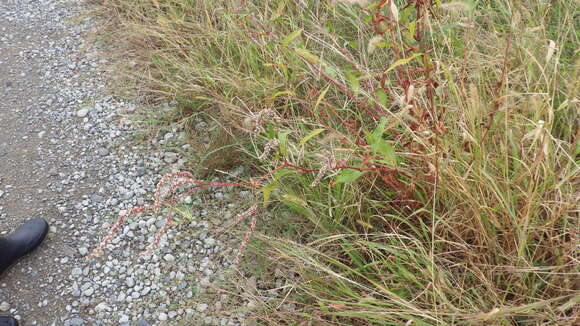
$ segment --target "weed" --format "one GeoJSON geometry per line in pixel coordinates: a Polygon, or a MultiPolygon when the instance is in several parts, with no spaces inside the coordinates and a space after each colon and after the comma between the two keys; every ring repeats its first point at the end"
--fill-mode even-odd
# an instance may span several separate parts
{"type": "Polygon", "coordinates": [[[578,103],[580,63],[578,59],[578,18],[573,1],[485,1],[377,0],[373,1],[131,0],[100,0],[100,13],[114,20],[116,42],[122,42],[123,59],[138,64],[121,75],[150,99],[176,99],[185,118],[201,114],[221,125],[232,138],[211,149],[231,152],[231,143],[260,176],[261,205],[277,213],[270,232],[256,235],[267,249],[255,253],[297,275],[287,278],[291,285],[276,302],[264,299],[255,311],[265,324],[392,325],[485,325],[573,325],[578,319],[578,166],[579,140],[578,103]],[[291,220],[296,223],[285,230],[280,226],[291,220]]]}

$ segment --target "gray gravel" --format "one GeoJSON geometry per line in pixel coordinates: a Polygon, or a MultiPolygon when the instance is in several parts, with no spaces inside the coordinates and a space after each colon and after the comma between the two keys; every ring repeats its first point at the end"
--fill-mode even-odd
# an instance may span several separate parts
{"type": "MultiPolygon", "coordinates": [[[[0,310],[15,316],[27,325],[243,325],[245,307],[252,302],[225,296],[211,297],[211,288],[225,279],[237,252],[240,241],[226,237],[215,238],[208,232],[234,215],[241,200],[248,200],[248,192],[216,190],[182,200],[191,215],[178,219],[178,224],[162,237],[157,250],[151,256],[139,257],[164,225],[164,216],[153,214],[130,219],[107,247],[107,256],[97,259],[85,259],[120,214],[137,206],[149,203],[158,180],[163,173],[183,169],[185,162],[180,153],[189,150],[189,146],[181,141],[183,130],[176,126],[148,145],[134,143],[130,137],[136,132],[128,115],[136,110],[138,103],[130,103],[107,95],[107,76],[104,72],[111,62],[96,53],[100,50],[85,37],[96,28],[97,22],[78,15],[85,7],[75,1],[49,0],[0,1],[0,91],[5,100],[0,107],[0,229],[5,233],[32,215],[48,218],[52,230],[45,244],[35,253],[15,266],[0,279],[0,310]],[[241,309],[225,309],[233,304],[241,309]]],[[[232,178],[243,172],[238,169],[231,174],[232,178]]]]}

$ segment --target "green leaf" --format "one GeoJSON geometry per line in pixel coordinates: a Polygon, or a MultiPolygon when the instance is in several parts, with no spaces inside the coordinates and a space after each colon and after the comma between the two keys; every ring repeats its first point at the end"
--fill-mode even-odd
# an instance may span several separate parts
{"type": "Polygon", "coordinates": [[[379,42],[375,44],[376,47],[381,48],[385,48],[392,47],[392,44],[390,43],[383,42],[379,42]]]}
{"type": "Polygon", "coordinates": [[[330,83],[320,94],[317,99],[317,100],[313,109],[314,112],[317,112],[317,109],[319,105],[324,98],[330,87],[330,83]]]}
{"type": "Polygon", "coordinates": [[[382,139],[382,135],[384,134],[385,126],[387,122],[387,118],[386,117],[382,117],[379,123],[375,129],[372,134],[373,139],[372,141],[373,143],[377,141],[378,139],[382,139]]]}
{"type": "Polygon", "coordinates": [[[409,25],[409,36],[412,40],[414,37],[415,32],[416,28],[416,25],[417,21],[412,21],[409,25]]]}
{"type": "Polygon", "coordinates": [[[363,172],[357,170],[349,169],[343,169],[336,179],[336,183],[349,183],[353,182],[359,178],[361,176],[362,176],[363,172]]]}
{"type": "Polygon", "coordinates": [[[296,171],[291,169],[281,169],[277,171],[273,174],[273,176],[275,180],[279,180],[283,177],[290,174],[296,173],[296,171]]]}
{"type": "Polygon", "coordinates": [[[397,162],[394,148],[383,139],[381,138],[371,145],[371,148],[375,154],[380,154],[383,158],[385,162],[386,163],[392,166],[396,166],[397,162]]]}
{"type": "Polygon", "coordinates": [[[372,133],[367,133],[367,139],[373,153],[381,155],[384,163],[392,166],[396,166],[397,162],[394,148],[388,143],[382,137],[384,133],[387,121],[387,117],[382,117],[379,123],[375,129],[372,133]]]}
{"type": "Polygon", "coordinates": [[[320,63],[320,59],[309,51],[305,49],[299,48],[294,49],[294,51],[300,56],[310,63],[313,64],[318,64],[320,63]]]}
{"type": "Polygon", "coordinates": [[[378,89],[375,94],[376,100],[379,104],[385,108],[387,108],[388,107],[388,103],[389,101],[387,93],[383,90],[382,89],[378,89]]]}
{"type": "Polygon", "coordinates": [[[302,31],[302,29],[299,29],[292,32],[285,38],[281,41],[281,45],[284,47],[286,47],[292,43],[295,39],[301,35],[302,31]]]}
{"type": "Polygon", "coordinates": [[[275,132],[274,128],[272,124],[268,122],[267,129],[267,138],[270,139],[275,139],[275,132]]]}
{"type": "Polygon", "coordinates": [[[364,23],[369,24],[372,22],[373,16],[374,15],[366,15],[363,19],[364,23]]]}
{"type": "Polygon", "coordinates": [[[286,156],[287,152],[287,137],[291,132],[292,134],[292,130],[285,130],[278,133],[278,138],[280,150],[282,156],[286,156]]]}
{"type": "Polygon", "coordinates": [[[307,135],[303,138],[301,140],[299,143],[299,146],[302,146],[312,138],[324,131],[326,130],[323,128],[319,128],[321,129],[316,129],[312,131],[307,135]]]}
{"type": "Polygon", "coordinates": [[[411,56],[407,58],[400,59],[398,60],[389,67],[385,72],[386,73],[390,72],[391,71],[399,66],[404,65],[408,63],[414,59],[418,57],[424,55],[421,53],[416,53],[411,56]]]}
{"type": "Polygon", "coordinates": [[[373,135],[368,131],[367,130],[363,130],[364,133],[367,140],[367,142],[369,145],[373,143],[374,141],[373,135]]]}
{"type": "Polygon", "coordinates": [[[394,166],[398,165],[397,164],[396,156],[394,148],[383,139],[382,138],[377,140],[371,146],[372,151],[376,154],[380,154],[381,155],[383,159],[382,161],[389,165],[394,166]]]}
{"type": "Polygon", "coordinates": [[[275,181],[274,181],[263,187],[262,194],[263,192],[263,206],[265,207],[268,205],[271,194],[273,190],[277,187],[278,183],[275,181]]]}
{"type": "Polygon", "coordinates": [[[295,93],[289,90],[285,90],[287,91],[281,91],[277,92],[272,95],[272,99],[274,99],[278,97],[286,95],[290,97],[293,96],[295,96],[295,93]]]}
{"type": "Polygon", "coordinates": [[[291,194],[283,194],[281,197],[281,201],[289,208],[297,213],[309,218],[313,216],[314,214],[308,207],[307,203],[302,199],[298,197],[291,194]]]}
{"type": "Polygon", "coordinates": [[[351,72],[346,71],[345,74],[350,84],[351,88],[355,94],[360,94],[361,92],[361,87],[360,82],[356,76],[351,72]]]}
{"type": "Polygon", "coordinates": [[[325,72],[331,77],[334,79],[340,78],[338,77],[342,74],[340,74],[337,69],[329,65],[323,65],[322,67],[324,71],[325,72]]]}

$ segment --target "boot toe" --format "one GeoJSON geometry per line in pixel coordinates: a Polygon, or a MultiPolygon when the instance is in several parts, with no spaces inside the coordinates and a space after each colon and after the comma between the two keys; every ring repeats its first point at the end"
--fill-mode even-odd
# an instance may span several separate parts
{"type": "Polygon", "coordinates": [[[20,256],[24,255],[30,252],[40,245],[46,236],[49,228],[48,224],[43,218],[35,218],[27,221],[21,226],[6,238],[11,243],[14,248],[19,248],[20,256]]]}

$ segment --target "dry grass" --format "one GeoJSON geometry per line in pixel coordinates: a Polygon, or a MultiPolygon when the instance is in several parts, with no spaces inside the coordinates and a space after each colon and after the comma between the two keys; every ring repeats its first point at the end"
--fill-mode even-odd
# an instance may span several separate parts
{"type": "MultiPolygon", "coordinates": [[[[289,1],[99,0],[99,13],[112,21],[109,35],[122,51],[122,81],[140,97],[178,100],[182,120],[203,116],[223,126],[232,140],[216,139],[217,148],[248,164],[270,177],[261,190],[263,201],[278,219],[261,224],[263,232],[258,238],[265,261],[296,273],[280,301],[263,298],[256,315],[263,324],[312,325],[574,325],[579,319],[578,188],[580,61],[578,57],[578,14],[573,1],[425,1],[289,1]]],[[[217,166],[231,162],[227,155],[214,161],[217,166]]]]}

